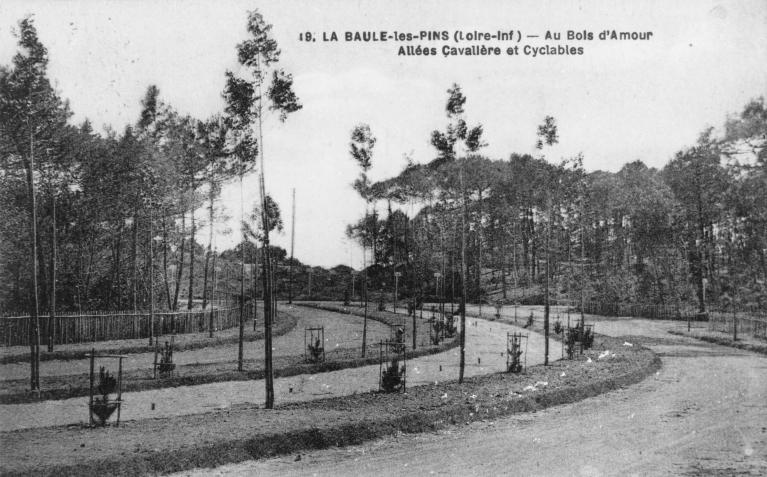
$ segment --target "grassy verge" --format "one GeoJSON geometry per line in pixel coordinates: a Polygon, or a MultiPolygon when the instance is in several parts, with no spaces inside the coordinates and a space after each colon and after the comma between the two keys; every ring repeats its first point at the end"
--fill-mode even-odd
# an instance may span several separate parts
{"type": "Polygon", "coordinates": [[[91,429],[74,426],[17,431],[0,434],[0,473],[8,475],[137,475],[172,472],[198,467],[208,467],[306,450],[356,444],[398,432],[424,432],[478,420],[492,419],[576,401],[638,382],[660,367],[660,359],[650,351],[639,346],[624,347],[620,340],[598,336],[594,348],[576,360],[557,362],[550,366],[535,366],[518,375],[502,373],[467,379],[463,384],[445,382],[409,388],[406,394],[365,393],[339,398],[283,405],[274,410],[266,410],[251,406],[239,406],[223,411],[181,417],[127,422],[119,427],[91,429]]]}
{"type": "MultiPolygon", "coordinates": [[[[239,339],[238,328],[234,328],[218,332],[211,339],[207,332],[184,335],[177,335],[175,351],[186,351],[237,343],[239,339]]],[[[119,344],[103,346],[95,343],[96,352],[104,354],[133,354],[154,352],[154,347],[147,345],[148,341],[144,339],[141,344],[119,344]]],[[[86,359],[86,354],[90,353],[92,349],[82,349],[70,350],[66,349],[67,345],[59,345],[59,349],[49,353],[41,346],[40,361],[61,360],[73,360],[86,359]]],[[[290,313],[280,311],[273,327],[273,336],[279,336],[288,332],[296,326],[298,318],[290,313]]],[[[0,364],[6,364],[24,362],[29,362],[29,353],[0,356],[0,364]]],[[[255,331],[246,324],[245,341],[263,339],[264,332],[261,327],[255,331]]],[[[156,338],[161,341],[168,339],[168,335],[161,335],[156,338]]],[[[252,325],[252,320],[248,323],[252,325]]]]}
{"type": "Polygon", "coordinates": [[[723,335],[719,336],[711,334],[702,334],[694,332],[688,332],[673,330],[668,330],[669,334],[688,337],[716,344],[767,355],[767,343],[762,345],[763,344],[750,343],[742,341],[734,341],[730,335],[723,335]]]}

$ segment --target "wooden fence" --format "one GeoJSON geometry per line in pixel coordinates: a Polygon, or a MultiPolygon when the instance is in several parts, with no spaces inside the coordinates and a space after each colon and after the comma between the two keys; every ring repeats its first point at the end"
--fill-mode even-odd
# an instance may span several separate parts
{"type": "MultiPolygon", "coordinates": [[[[591,301],[584,303],[584,313],[608,316],[631,316],[652,319],[675,320],[705,320],[705,316],[700,316],[695,308],[686,307],[680,308],[673,305],[643,304],[626,304],[591,301]]],[[[580,305],[576,304],[576,308],[580,309],[580,305]]]]}
{"type": "MultiPolygon", "coordinates": [[[[66,344],[127,339],[148,338],[150,334],[150,312],[138,312],[112,311],[114,312],[57,313],[53,321],[53,344],[66,344]]],[[[226,329],[238,326],[240,314],[239,307],[213,308],[204,311],[198,310],[171,312],[154,312],[154,336],[168,334],[182,334],[209,331],[211,324],[214,331],[226,329]]],[[[9,316],[0,318],[0,345],[5,346],[30,345],[31,316],[9,316]]],[[[49,315],[40,315],[41,344],[47,344],[49,315]]],[[[245,305],[245,317],[253,316],[253,303],[245,305]]]]}
{"type": "Polygon", "coordinates": [[[748,334],[756,338],[767,340],[767,315],[763,312],[760,314],[753,311],[747,312],[734,313],[731,311],[709,311],[709,330],[732,334],[734,329],[732,324],[737,323],[737,331],[738,335],[744,335],[748,334]]]}

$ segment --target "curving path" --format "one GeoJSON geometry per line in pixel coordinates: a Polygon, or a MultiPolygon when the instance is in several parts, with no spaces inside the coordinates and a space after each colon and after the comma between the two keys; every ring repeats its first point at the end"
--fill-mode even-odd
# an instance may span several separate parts
{"type": "MultiPolygon", "coordinates": [[[[121,420],[134,420],[201,413],[216,409],[247,403],[263,404],[264,384],[262,380],[215,383],[128,393],[124,393],[124,402],[121,420]]],[[[276,403],[303,401],[370,391],[378,388],[379,365],[374,365],[323,373],[275,379],[276,403]]],[[[20,429],[75,424],[87,421],[87,398],[74,398],[64,400],[27,404],[0,405],[0,420],[5,431],[20,429]]],[[[494,373],[505,369],[506,331],[520,331],[514,326],[471,318],[467,323],[466,376],[494,373]]],[[[437,381],[457,379],[459,355],[458,348],[408,361],[408,385],[416,385],[437,381]]],[[[293,344],[289,347],[292,354],[303,349],[303,325],[310,322],[325,322],[327,349],[334,347],[331,330],[336,326],[344,328],[351,326],[361,327],[362,319],[354,316],[297,307],[294,311],[302,316],[299,322],[300,338],[293,331],[281,337],[286,347],[292,340],[301,342],[297,349],[293,344]]],[[[543,337],[530,332],[527,365],[543,363],[543,337]]],[[[368,323],[368,339],[379,339],[375,336],[389,337],[389,327],[371,320],[368,323]]],[[[200,353],[206,350],[195,350],[188,353],[200,353]]]]}
{"type": "Polygon", "coordinates": [[[358,446],[307,453],[299,461],[293,456],[220,467],[182,475],[463,475],[544,475],[548,476],[663,475],[715,476],[726,475],[767,475],[767,357],[670,335],[667,330],[686,325],[676,322],[625,319],[617,321],[599,321],[594,325],[597,332],[645,343],[661,355],[663,367],[656,375],[628,388],[535,413],[518,415],[492,422],[481,422],[432,434],[399,435],[358,446]]]}

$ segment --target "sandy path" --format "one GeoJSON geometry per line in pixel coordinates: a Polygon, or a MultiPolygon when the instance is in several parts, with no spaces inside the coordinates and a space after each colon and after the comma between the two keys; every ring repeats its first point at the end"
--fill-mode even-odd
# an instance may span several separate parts
{"type": "MultiPolygon", "coordinates": [[[[262,380],[214,383],[129,393],[124,394],[125,403],[121,415],[121,420],[133,420],[200,413],[243,403],[263,404],[264,385],[262,380]]],[[[303,401],[370,391],[378,388],[379,365],[368,366],[312,375],[305,375],[275,379],[275,393],[277,402],[303,401]]],[[[27,404],[0,405],[0,421],[6,430],[74,424],[87,421],[87,398],[75,398],[64,400],[27,404]]],[[[506,332],[519,329],[512,326],[478,319],[472,319],[467,322],[466,376],[492,373],[504,370],[506,365],[505,349],[506,332]]],[[[457,349],[408,361],[408,384],[414,385],[457,378],[459,354],[457,349]]],[[[543,362],[543,337],[532,332],[529,339],[527,365],[543,362]]],[[[358,317],[307,309],[305,314],[326,321],[337,319],[341,326],[348,326],[348,320],[361,321],[358,317]]],[[[377,322],[369,321],[368,326],[369,337],[377,322]]],[[[303,347],[303,327],[301,327],[300,349],[303,347]]],[[[388,335],[389,328],[379,323],[382,328],[388,335]]],[[[326,340],[330,336],[326,327],[326,340]]]]}
{"type": "MultiPolygon", "coordinates": [[[[273,356],[291,356],[303,353],[305,327],[325,326],[326,350],[359,346],[362,332],[362,320],[353,316],[310,310],[300,307],[292,307],[288,310],[299,317],[296,327],[285,334],[274,338],[273,345],[273,356]]],[[[178,365],[201,363],[230,362],[237,360],[238,347],[237,343],[185,351],[174,352],[174,362],[178,365]]],[[[80,360],[54,360],[42,362],[40,369],[41,376],[55,376],[77,374],[88,374],[90,365],[87,359],[80,360]]],[[[140,370],[151,371],[155,353],[138,353],[129,355],[123,362],[124,370],[140,370]]],[[[29,363],[0,364],[0,380],[25,379],[29,376],[29,363]]],[[[382,323],[370,320],[368,324],[368,341],[373,342],[390,337],[390,328],[382,323]]],[[[247,342],[244,348],[244,360],[262,360],[264,355],[263,339],[247,342]]],[[[112,363],[104,362],[108,368],[112,363]]]]}
{"type": "Polygon", "coordinates": [[[597,323],[597,331],[616,336],[647,336],[658,344],[651,346],[662,355],[663,368],[654,376],[636,385],[579,402],[529,414],[523,414],[491,422],[480,422],[434,434],[403,435],[382,439],[359,446],[307,453],[298,461],[292,456],[182,473],[186,475],[517,475],[767,475],[767,357],[668,335],[665,330],[679,324],[644,320],[623,320],[597,323]]]}

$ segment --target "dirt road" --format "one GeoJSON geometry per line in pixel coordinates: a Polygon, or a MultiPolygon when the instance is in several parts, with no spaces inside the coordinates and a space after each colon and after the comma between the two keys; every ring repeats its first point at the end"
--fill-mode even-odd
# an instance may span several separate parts
{"type": "MultiPolygon", "coordinates": [[[[120,417],[123,421],[195,414],[245,403],[263,404],[263,380],[233,381],[124,393],[125,403],[120,417]]],[[[370,391],[378,388],[379,365],[378,364],[310,375],[301,375],[275,379],[275,394],[279,403],[305,401],[370,391]]],[[[22,404],[0,405],[0,421],[5,431],[60,425],[76,424],[87,420],[87,397],[22,404]]],[[[506,348],[506,332],[524,330],[510,325],[478,319],[469,319],[467,330],[466,377],[499,372],[505,370],[506,358],[502,353],[506,348]]],[[[317,310],[297,308],[300,333],[290,332],[276,340],[275,353],[280,349],[292,349],[294,354],[303,348],[303,323],[322,322],[326,328],[326,346],[331,349],[337,342],[331,338],[343,332],[358,342],[357,331],[361,331],[362,319],[356,316],[317,310]]],[[[458,374],[459,350],[453,349],[441,353],[419,357],[408,361],[407,385],[416,385],[456,379],[458,374]]],[[[543,362],[543,338],[535,333],[530,333],[526,360],[528,366],[543,362]]],[[[379,339],[390,335],[389,327],[371,320],[368,324],[368,339],[379,339]]],[[[216,350],[203,349],[183,353],[209,359],[217,357],[216,350]]]]}
{"type": "Polygon", "coordinates": [[[299,460],[294,456],[201,470],[198,475],[524,475],[767,475],[767,357],[668,335],[665,330],[678,324],[644,320],[624,320],[596,323],[597,332],[617,336],[640,335],[625,340],[646,343],[662,356],[663,367],[658,374],[636,385],[570,405],[560,406],[536,413],[519,415],[493,422],[482,422],[434,434],[404,435],[383,439],[360,446],[308,453],[299,460]]]}

